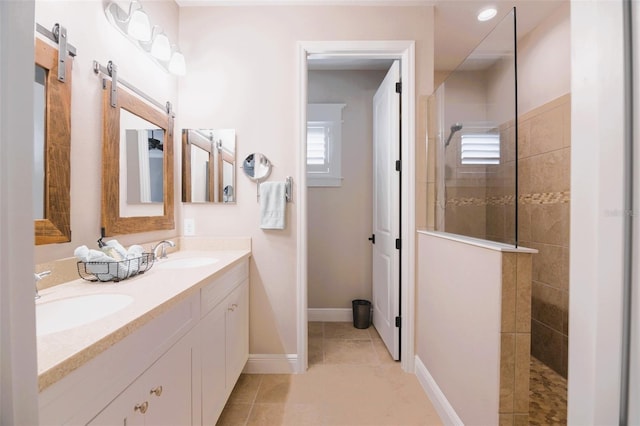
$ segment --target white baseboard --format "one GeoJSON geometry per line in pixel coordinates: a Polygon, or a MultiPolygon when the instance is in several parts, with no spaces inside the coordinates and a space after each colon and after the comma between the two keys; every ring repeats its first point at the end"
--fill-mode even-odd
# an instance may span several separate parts
{"type": "Polygon", "coordinates": [[[307,310],[308,314],[308,321],[313,322],[349,322],[353,321],[353,313],[352,309],[346,308],[310,308],[307,310]]]}
{"type": "Polygon", "coordinates": [[[254,374],[295,374],[297,370],[298,356],[297,354],[250,354],[247,362],[243,370],[243,373],[254,374]]]}
{"type": "Polygon", "coordinates": [[[438,414],[445,425],[462,426],[464,425],[462,421],[441,390],[417,354],[415,357],[415,374],[419,382],[434,406],[438,414]]]}

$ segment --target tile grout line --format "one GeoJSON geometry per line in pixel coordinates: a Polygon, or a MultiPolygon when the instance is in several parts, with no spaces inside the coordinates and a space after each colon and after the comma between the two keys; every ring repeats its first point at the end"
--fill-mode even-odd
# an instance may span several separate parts
{"type": "Polygon", "coordinates": [[[255,406],[255,401],[257,400],[257,396],[259,392],[263,382],[263,375],[261,374],[258,376],[260,377],[260,381],[258,385],[258,387],[253,398],[251,402],[250,408],[247,415],[247,418],[245,419],[244,426],[247,426],[250,418],[255,406]]]}

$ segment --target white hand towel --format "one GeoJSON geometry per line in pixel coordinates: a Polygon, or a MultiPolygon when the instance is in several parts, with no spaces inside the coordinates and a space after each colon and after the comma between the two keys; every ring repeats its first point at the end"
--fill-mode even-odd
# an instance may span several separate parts
{"type": "Polygon", "coordinates": [[[262,229],[285,229],[286,189],[286,182],[265,182],[260,184],[260,225],[262,229]]]}

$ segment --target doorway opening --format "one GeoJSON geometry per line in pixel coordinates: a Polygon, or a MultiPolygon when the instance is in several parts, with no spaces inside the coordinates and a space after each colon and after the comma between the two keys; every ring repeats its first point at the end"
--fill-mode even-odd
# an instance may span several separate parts
{"type": "MultiPolygon", "coordinates": [[[[371,244],[367,239],[371,234],[375,190],[371,182],[375,176],[371,138],[372,129],[368,129],[368,152],[364,153],[357,168],[351,162],[341,163],[344,175],[356,173],[354,180],[369,180],[368,186],[360,184],[359,195],[347,195],[347,201],[331,198],[331,188],[316,198],[315,188],[307,186],[307,102],[332,103],[332,98],[318,96],[318,89],[309,77],[309,72],[348,67],[368,69],[365,79],[371,88],[382,81],[391,64],[396,60],[402,84],[401,109],[403,113],[398,135],[397,158],[414,159],[415,133],[414,43],[409,41],[381,41],[377,42],[300,42],[299,47],[299,124],[300,128],[298,188],[298,290],[297,311],[298,349],[298,372],[306,371],[308,364],[308,321],[316,319],[318,314],[339,317],[338,321],[351,321],[351,308],[332,309],[328,312],[309,308],[309,297],[318,297],[310,286],[310,274],[321,281],[325,274],[316,275],[309,267],[317,271],[318,265],[316,254],[308,242],[324,229],[315,222],[319,216],[324,217],[324,224],[333,222],[338,227],[348,226],[336,215],[332,216],[330,211],[349,206],[365,208],[368,213],[356,212],[351,219],[359,231],[345,235],[349,246],[359,247],[356,260],[359,266],[358,289],[366,298],[372,291],[372,277],[371,244]],[[315,262],[308,262],[312,255],[315,262]]],[[[392,349],[396,344],[396,358],[402,353],[401,367],[408,372],[413,372],[413,311],[412,307],[414,274],[414,234],[415,228],[414,183],[414,167],[410,160],[403,164],[397,163],[403,173],[392,172],[398,178],[398,189],[377,191],[387,197],[393,193],[397,202],[393,220],[398,225],[394,232],[394,252],[396,244],[404,250],[396,265],[389,270],[396,274],[397,312],[402,312],[401,328],[396,329],[398,336],[396,343],[386,344],[392,349]]],[[[324,253],[344,251],[344,262],[349,262],[354,252],[341,246],[340,242],[327,236],[324,253]]],[[[355,293],[341,292],[339,283],[328,283],[335,286],[337,291],[325,291],[324,298],[341,297],[349,304],[355,293]]],[[[345,306],[345,301],[328,301],[335,306],[345,306]]],[[[372,115],[373,104],[366,106],[372,115]]],[[[360,80],[359,87],[363,87],[364,81],[360,80]]],[[[312,175],[308,182],[316,180],[312,175]]]]}

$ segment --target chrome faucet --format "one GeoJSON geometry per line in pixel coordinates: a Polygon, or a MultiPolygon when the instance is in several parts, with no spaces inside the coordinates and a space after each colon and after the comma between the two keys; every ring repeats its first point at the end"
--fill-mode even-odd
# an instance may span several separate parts
{"type": "Polygon", "coordinates": [[[152,249],[153,254],[156,259],[166,259],[167,257],[166,250],[166,246],[175,247],[175,243],[171,241],[167,240],[163,240],[156,244],[152,249]],[[157,255],[157,251],[159,247],[161,249],[160,256],[157,255]]]}
{"type": "Polygon", "coordinates": [[[35,289],[35,299],[39,299],[41,297],[38,292],[37,282],[44,278],[45,277],[51,274],[51,271],[44,271],[40,273],[34,273],[35,281],[36,282],[35,289]]]}

